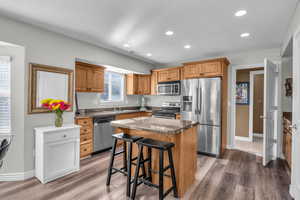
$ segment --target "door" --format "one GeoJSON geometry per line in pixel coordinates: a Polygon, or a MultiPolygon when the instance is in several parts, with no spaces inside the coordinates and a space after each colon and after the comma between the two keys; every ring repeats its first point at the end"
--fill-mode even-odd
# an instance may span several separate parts
{"type": "Polygon", "coordinates": [[[264,112],[263,121],[264,125],[263,130],[264,139],[263,146],[263,165],[266,166],[272,159],[274,154],[273,147],[274,149],[275,121],[275,113],[277,109],[277,108],[275,104],[276,88],[276,77],[278,76],[276,64],[273,63],[267,59],[266,58],[264,62],[265,66],[264,71],[265,76],[264,83],[265,87],[264,88],[264,112]]]}
{"type": "Polygon", "coordinates": [[[75,69],[76,77],[76,91],[80,92],[88,90],[87,89],[87,73],[86,68],[82,67],[76,66],[76,71],[75,69]]]}
{"type": "Polygon", "coordinates": [[[198,79],[190,79],[186,80],[183,80],[181,86],[182,95],[181,96],[181,118],[184,120],[191,120],[195,121],[199,120],[197,118],[196,111],[197,113],[197,107],[198,95],[196,95],[198,91],[197,90],[199,83],[198,79]]]}
{"type": "Polygon", "coordinates": [[[205,153],[218,156],[220,155],[221,145],[221,127],[215,126],[204,125],[200,125],[198,128],[198,136],[197,134],[198,139],[197,144],[198,142],[198,152],[201,153],[205,153]]]}
{"type": "Polygon", "coordinates": [[[221,79],[219,78],[201,78],[203,79],[199,79],[199,83],[198,90],[199,91],[195,93],[198,95],[198,120],[200,124],[219,126],[221,125],[221,79]]]}
{"type": "Polygon", "coordinates": [[[103,92],[104,90],[104,72],[105,71],[101,70],[95,69],[97,70],[93,70],[91,86],[91,91],[96,92],[103,92]]]}
{"type": "Polygon", "coordinates": [[[300,103],[300,29],[298,29],[298,32],[296,32],[293,38],[293,111],[292,115],[293,113],[292,138],[292,143],[291,176],[291,180],[290,191],[292,196],[296,199],[300,199],[300,146],[299,148],[300,140],[300,106],[299,101],[300,103]]]}

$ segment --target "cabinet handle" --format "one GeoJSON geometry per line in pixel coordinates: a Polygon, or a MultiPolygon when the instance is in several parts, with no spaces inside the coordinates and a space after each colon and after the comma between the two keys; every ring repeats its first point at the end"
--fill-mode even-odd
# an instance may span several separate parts
{"type": "Polygon", "coordinates": [[[68,136],[65,134],[62,136],[65,138],[68,136]]]}
{"type": "Polygon", "coordinates": [[[84,149],[84,151],[87,151],[87,149],[84,149]]]}

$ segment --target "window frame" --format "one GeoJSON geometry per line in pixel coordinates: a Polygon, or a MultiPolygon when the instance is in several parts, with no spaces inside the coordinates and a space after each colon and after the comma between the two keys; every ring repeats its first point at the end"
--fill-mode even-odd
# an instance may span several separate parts
{"type": "Polygon", "coordinates": [[[11,56],[7,56],[9,60],[8,65],[8,82],[9,86],[8,89],[9,93],[8,100],[9,98],[8,103],[8,110],[9,120],[8,120],[9,122],[8,129],[0,128],[0,134],[7,134],[11,133],[12,129],[12,79],[11,74],[12,60],[11,56]]]}
{"type": "MultiPolygon", "coordinates": [[[[100,102],[103,103],[124,103],[125,99],[125,74],[120,73],[113,71],[111,71],[107,70],[103,72],[106,73],[109,73],[108,88],[108,100],[103,100],[101,97],[101,96],[103,93],[100,95],[100,102]],[[116,74],[121,75],[122,78],[121,83],[121,87],[120,85],[121,91],[121,95],[120,93],[121,99],[116,101],[112,100],[112,83],[111,85],[112,81],[111,79],[112,75],[110,74],[116,74]]],[[[105,79],[104,81],[104,90],[105,88],[105,79]]],[[[104,73],[104,77],[105,77],[105,75],[104,73]]]]}

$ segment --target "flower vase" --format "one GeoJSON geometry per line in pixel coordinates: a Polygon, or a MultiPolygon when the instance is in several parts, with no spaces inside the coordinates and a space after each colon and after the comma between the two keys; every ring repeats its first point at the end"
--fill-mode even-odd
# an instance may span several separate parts
{"type": "Polygon", "coordinates": [[[64,114],[60,112],[56,112],[55,119],[55,126],[58,127],[62,127],[63,123],[63,118],[62,114],[64,114]]]}

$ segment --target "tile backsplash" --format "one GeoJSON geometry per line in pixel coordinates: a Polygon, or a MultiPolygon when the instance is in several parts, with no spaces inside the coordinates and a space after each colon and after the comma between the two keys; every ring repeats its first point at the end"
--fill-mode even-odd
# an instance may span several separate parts
{"type": "MultiPolygon", "coordinates": [[[[86,109],[101,108],[105,108],[117,106],[140,106],[141,104],[141,96],[139,95],[125,95],[124,100],[124,102],[114,103],[109,103],[101,102],[100,99],[100,94],[98,93],[77,93],[78,100],[78,104],[80,109],[86,109]]],[[[145,95],[145,102],[146,106],[160,107],[161,106],[163,102],[170,101],[174,102],[180,101],[180,96],[159,96],[153,95],[155,96],[145,95]]]]}

